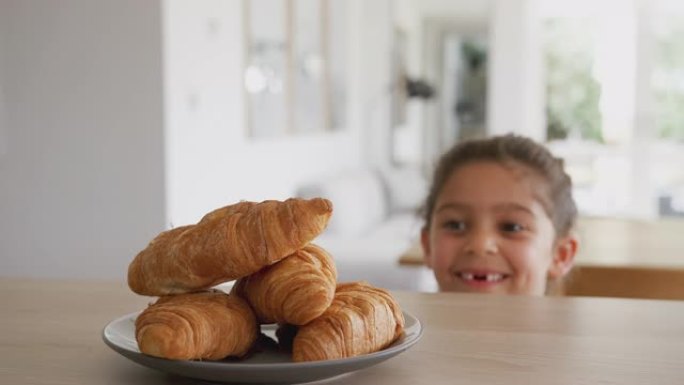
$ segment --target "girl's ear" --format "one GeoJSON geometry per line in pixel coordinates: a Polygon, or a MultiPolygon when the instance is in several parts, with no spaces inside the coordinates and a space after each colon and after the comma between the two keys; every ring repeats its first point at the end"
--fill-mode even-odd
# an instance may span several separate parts
{"type": "Polygon", "coordinates": [[[549,267],[548,274],[549,278],[557,279],[566,275],[571,269],[574,263],[574,259],[579,246],[579,240],[575,234],[571,234],[557,240],[554,246],[552,263],[549,267]]]}
{"type": "Polygon", "coordinates": [[[428,229],[427,228],[423,228],[421,232],[421,242],[423,250],[425,264],[430,268],[432,268],[432,259],[430,246],[430,242],[429,238],[430,238],[428,229]]]}

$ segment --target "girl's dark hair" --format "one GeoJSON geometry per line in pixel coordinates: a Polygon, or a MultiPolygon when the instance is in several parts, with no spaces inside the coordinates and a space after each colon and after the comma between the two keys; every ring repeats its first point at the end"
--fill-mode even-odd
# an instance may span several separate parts
{"type": "Polygon", "coordinates": [[[469,163],[477,161],[493,161],[505,164],[517,164],[525,166],[537,173],[548,183],[548,202],[541,202],[552,221],[557,237],[568,235],[574,225],[577,215],[577,209],[572,196],[572,184],[571,179],[564,170],[563,160],[555,157],[543,146],[528,138],[511,134],[489,138],[465,141],[456,144],[440,158],[434,173],[431,187],[423,207],[423,214],[425,221],[425,229],[429,228],[437,198],[451,174],[458,168],[469,163]]]}

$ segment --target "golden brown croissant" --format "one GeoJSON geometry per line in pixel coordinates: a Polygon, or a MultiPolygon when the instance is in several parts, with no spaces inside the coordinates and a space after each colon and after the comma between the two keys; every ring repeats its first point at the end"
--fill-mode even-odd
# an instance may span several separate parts
{"type": "Polygon", "coordinates": [[[322,248],[313,244],[309,244],[280,261],[249,276],[239,279],[233,288],[232,292],[246,299],[254,310],[260,323],[289,323],[295,325],[304,325],[322,314],[330,305],[335,294],[337,273],[332,257],[322,248]]]}
{"type": "Polygon", "coordinates": [[[318,318],[299,328],[293,343],[293,360],[297,362],[335,359],[356,356],[373,352],[383,349],[399,338],[403,331],[404,321],[403,314],[399,306],[388,292],[382,289],[376,288],[364,282],[339,284],[332,305],[318,318]]]}
{"type": "Polygon", "coordinates": [[[287,256],[305,245],[324,230],[332,213],[332,205],[330,201],[320,198],[308,200],[292,198],[285,201],[242,202],[215,210],[205,215],[199,223],[162,232],[143,250],[135,258],[128,269],[128,283],[131,289],[138,294],[156,296],[205,290],[220,283],[246,276],[287,256]]]}
{"type": "Polygon", "coordinates": [[[136,329],[136,338],[141,352],[153,356],[177,360],[203,359],[216,360],[231,356],[240,357],[247,353],[258,335],[258,326],[254,314],[245,301],[238,297],[221,292],[215,291],[161,297],[156,303],[151,305],[138,316],[135,323],[136,329]]]}

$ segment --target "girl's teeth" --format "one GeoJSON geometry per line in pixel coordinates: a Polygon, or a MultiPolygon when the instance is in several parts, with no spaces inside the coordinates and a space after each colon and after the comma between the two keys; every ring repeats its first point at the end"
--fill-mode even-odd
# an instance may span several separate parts
{"type": "Polygon", "coordinates": [[[502,278],[503,277],[499,274],[489,274],[486,276],[486,280],[489,282],[492,282],[501,280],[502,278]]]}
{"type": "Polygon", "coordinates": [[[495,282],[500,281],[503,279],[503,275],[498,273],[488,274],[476,275],[472,273],[460,273],[460,276],[465,280],[477,280],[491,282],[495,282]]]}

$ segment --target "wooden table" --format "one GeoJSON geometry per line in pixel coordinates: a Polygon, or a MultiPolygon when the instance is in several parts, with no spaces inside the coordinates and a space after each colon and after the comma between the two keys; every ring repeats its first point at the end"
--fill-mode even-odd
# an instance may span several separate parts
{"type": "MultiPolygon", "coordinates": [[[[549,297],[545,298],[443,293],[437,294],[401,292],[395,294],[404,309],[417,316],[425,324],[425,333],[421,341],[407,352],[376,366],[326,382],[330,384],[532,384],[684,384],[684,302],[628,299],[549,297]]],[[[154,371],[131,362],[109,349],[101,340],[101,332],[106,323],[119,316],[143,308],[150,299],[130,293],[123,283],[0,279],[0,384],[108,384],[195,384],[199,382],[154,371]]]]}
{"type": "MultiPolygon", "coordinates": [[[[684,219],[663,219],[655,221],[645,221],[599,218],[581,218],[578,224],[580,247],[575,264],[576,268],[571,278],[565,282],[565,293],[571,295],[664,299],[684,299],[684,219]]],[[[413,246],[398,258],[400,265],[423,265],[423,254],[419,243],[415,242],[413,246]]]]}

